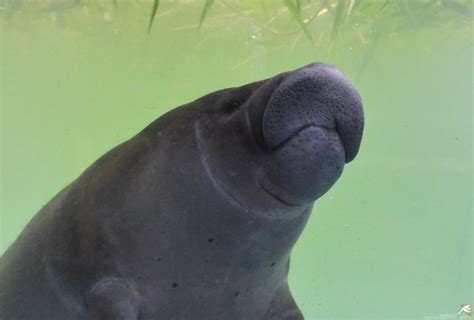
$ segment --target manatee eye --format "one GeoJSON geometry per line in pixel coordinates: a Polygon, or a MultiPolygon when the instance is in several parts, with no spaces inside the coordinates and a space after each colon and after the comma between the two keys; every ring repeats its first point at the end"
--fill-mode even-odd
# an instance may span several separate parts
{"type": "Polygon", "coordinates": [[[252,95],[254,91],[260,87],[263,81],[252,83],[242,87],[225,89],[219,92],[219,98],[213,101],[218,105],[219,109],[226,115],[230,115],[234,113],[240,109],[247,101],[252,95]]]}
{"type": "Polygon", "coordinates": [[[234,97],[227,101],[225,102],[222,109],[225,114],[230,115],[237,111],[241,106],[245,103],[246,99],[243,99],[238,97],[234,97]]]}

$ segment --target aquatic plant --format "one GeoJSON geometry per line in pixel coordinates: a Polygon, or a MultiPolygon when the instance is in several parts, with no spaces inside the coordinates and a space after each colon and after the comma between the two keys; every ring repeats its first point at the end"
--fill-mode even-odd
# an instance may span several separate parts
{"type": "MultiPolygon", "coordinates": [[[[277,15],[287,14],[298,24],[303,32],[311,39],[313,32],[309,28],[310,24],[318,17],[327,13],[333,13],[333,25],[331,35],[332,40],[336,37],[339,29],[346,24],[351,16],[358,18],[365,15],[369,24],[376,15],[380,18],[397,17],[412,26],[420,26],[432,20],[449,18],[445,14],[453,13],[466,18],[474,19],[474,6],[471,0],[418,0],[412,1],[400,0],[286,0],[281,0],[277,15]]],[[[104,10],[109,6],[119,10],[121,5],[133,3],[134,6],[150,6],[150,15],[148,29],[152,27],[160,7],[160,0],[141,1],[137,0],[124,1],[114,0],[42,0],[29,1],[21,0],[1,0],[0,5],[0,10],[8,15],[12,15],[22,11],[39,10],[45,12],[65,12],[82,7],[97,8],[104,10]]],[[[199,1],[182,1],[186,6],[195,3],[203,3],[197,26],[200,27],[206,19],[207,15],[213,4],[218,3],[223,6],[240,5],[244,11],[267,10],[270,4],[268,0],[245,1],[205,0],[199,1]]],[[[271,16],[265,24],[276,18],[276,16],[271,16]]],[[[170,4],[172,5],[180,1],[174,1],[170,4]]]]}
{"type": "MultiPolygon", "coordinates": [[[[360,46],[364,51],[360,74],[372,58],[378,47],[380,39],[394,36],[400,33],[424,32],[424,37],[444,37],[449,40],[452,33],[460,31],[467,35],[472,34],[474,14],[474,3],[470,0],[297,0],[175,0],[43,0],[29,1],[21,0],[0,0],[0,13],[5,23],[14,20],[24,23],[35,24],[48,23],[58,25],[68,32],[76,34],[90,34],[94,32],[94,28],[103,30],[110,29],[115,35],[132,28],[138,28],[137,34],[141,33],[150,37],[161,29],[159,23],[165,15],[172,15],[183,24],[174,28],[175,31],[202,30],[207,23],[206,32],[231,24],[235,29],[252,29],[252,38],[270,41],[272,37],[291,37],[289,46],[294,47],[296,42],[305,40],[315,48],[322,49],[330,55],[339,49],[338,38],[345,38],[339,42],[351,47],[360,46]],[[197,13],[194,17],[180,17],[183,11],[197,13]],[[139,21],[132,26],[131,19],[139,21]]],[[[469,42],[472,47],[472,35],[469,42]]]]}

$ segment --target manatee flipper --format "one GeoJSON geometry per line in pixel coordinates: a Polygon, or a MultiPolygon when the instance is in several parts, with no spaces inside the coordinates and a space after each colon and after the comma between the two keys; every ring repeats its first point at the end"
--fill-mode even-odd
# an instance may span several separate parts
{"type": "Polygon", "coordinates": [[[280,287],[275,294],[269,307],[262,320],[305,320],[301,312],[295,302],[290,292],[287,281],[285,281],[280,287]]]}
{"type": "Polygon", "coordinates": [[[134,290],[123,281],[115,278],[109,278],[99,282],[91,289],[86,298],[89,316],[89,319],[96,320],[138,320],[139,314],[139,301],[137,292],[134,290]]]}

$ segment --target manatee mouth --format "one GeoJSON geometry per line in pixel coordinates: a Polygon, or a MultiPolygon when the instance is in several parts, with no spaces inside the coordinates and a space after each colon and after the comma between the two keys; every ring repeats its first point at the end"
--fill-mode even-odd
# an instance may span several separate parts
{"type": "Polygon", "coordinates": [[[282,202],[291,205],[302,205],[313,201],[328,191],[342,173],[344,164],[351,161],[357,154],[362,136],[363,124],[362,103],[360,97],[349,81],[335,67],[324,64],[312,64],[301,69],[272,78],[262,85],[248,101],[247,111],[252,134],[257,143],[266,154],[266,159],[260,182],[263,189],[282,202]]]}
{"type": "Polygon", "coordinates": [[[286,140],[270,151],[266,161],[260,183],[264,190],[289,205],[301,205],[315,200],[327,192],[340,176],[344,167],[345,151],[338,133],[333,129],[328,129],[313,125],[309,125],[296,132],[292,137],[286,140]]]}

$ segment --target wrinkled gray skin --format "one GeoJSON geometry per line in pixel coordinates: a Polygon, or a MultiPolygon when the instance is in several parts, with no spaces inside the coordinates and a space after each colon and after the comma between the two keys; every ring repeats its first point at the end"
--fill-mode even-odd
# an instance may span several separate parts
{"type": "Polygon", "coordinates": [[[357,92],[336,68],[324,64],[314,64],[245,86],[215,92],[174,110],[156,120],[136,136],[107,153],[42,208],[0,260],[0,319],[5,320],[34,319],[65,320],[88,319],[141,320],[168,319],[304,319],[288,290],[287,277],[291,250],[306,223],[314,201],[328,190],[342,173],[344,164],[355,158],[362,137],[363,117],[361,100],[357,92]]]}

